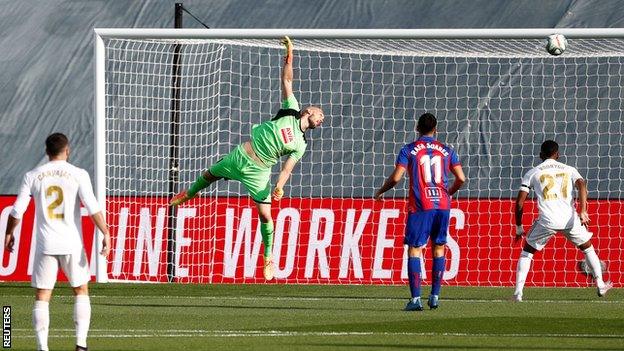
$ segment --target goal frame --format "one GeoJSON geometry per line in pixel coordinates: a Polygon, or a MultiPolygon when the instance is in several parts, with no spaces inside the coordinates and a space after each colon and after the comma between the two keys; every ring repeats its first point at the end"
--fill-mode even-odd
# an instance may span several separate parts
{"type": "MultiPolygon", "coordinates": [[[[278,39],[284,36],[289,36],[294,39],[522,39],[530,39],[545,38],[553,33],[562,34],[569,38],[624,38],[624,28],[564,28],[462,29],[248,29],[172,29],[150,28],[94,28],[94,54],[95,92],[94,104],[95,148],[95,194],[105,213],[106,209],[106,172],[105,117],[106,113],[105,96],[106,85],[105,66],[105,50],[104,39],[250,39],[278,39]]],[[[97,282],[108,282],[107,259],[96,254],[95,270],[97,282]]],[[[96,228],[93,253],[101,250],[102,233],[96,228]]]]}

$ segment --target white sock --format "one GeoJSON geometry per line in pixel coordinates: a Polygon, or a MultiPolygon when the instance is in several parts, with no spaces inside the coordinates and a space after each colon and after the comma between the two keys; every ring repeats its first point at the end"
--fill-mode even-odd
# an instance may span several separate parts
{"type": "Polygon", "coordinates": [[[518,296],[522,296],[524,287],[529,270],[530,270],[533,254],[523,250],[518,261],[516,275],[516,286],[514,294],[518,296]]]}
{"type": "Polygon", "coordinates": [[[75,323],[76,335],[76,345],[83,347],[87,347],[87,337],[89,329],[91,314],[91,309],[90,300],[88,295],[76,295],[75,300],[73,318],[75,323]]]}
{"type": "Polygon", "coordinates": [[[49,324],[50,320],[49,315],[49,302],[45,301],[36,300],[33,307],[32,318],[32,322],[36,337],[37,346],[37,350],[41,350],[48,351],[48,342],[49,324]]]}
{"type": "Polygon", "coordinates": [[[592,245],[588,248],[582,251],[585,254],[586,262],[592,270],[597,286],[601,287],[605,284],[602,278],[602,270],[601,266],[600,261],[592,245]]]}

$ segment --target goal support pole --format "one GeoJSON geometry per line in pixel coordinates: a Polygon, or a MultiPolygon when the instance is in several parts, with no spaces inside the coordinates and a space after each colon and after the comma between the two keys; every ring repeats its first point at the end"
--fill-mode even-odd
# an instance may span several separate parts
{"type": "MultiPolygon", "coordinates": [[[[179,138],[180,116],[181,73],[180,58],[181,44],[175,44],[174,49],[171,76],[172,85],[171,110],[170,137],[169,164],[169,194],[176,194],[179,190],[179,138]]],[[[168,218],[167,263],[167,273],[168,281],[172,282],[175,277],[176,246],[177,214],[177,209],[170,206],[168,218]]],[[[175,20],[174,27],[180,29],[183,25],[183,11],[181,3],[175,3],[175,20]]]]}
{"type": "MultiPolygon", "coordinates": [[[[105,48],[103,38],[96,33],[95,38],[94,60],[95,70],[95,95],[94,100],[95,122],[95,195],[104,214],[106,214],[106,161],[105,157],[106,153],[105,136],[105,117],[106,113],[105,98],[105,48]]],[[[96,249],[92,250],[93,257],[91,261],[95,260],[95,268],[96,282],[100,283],[104,283],[108,281],[107,266],[107,258],[99,254],[102,248],[102,243],[103,235],[96,226],[94,232],[94,238],[92,246],[96,249]]]]}

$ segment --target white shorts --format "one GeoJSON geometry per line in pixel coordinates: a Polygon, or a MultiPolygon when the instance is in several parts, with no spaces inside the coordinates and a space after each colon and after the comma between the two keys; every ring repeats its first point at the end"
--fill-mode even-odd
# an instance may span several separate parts
{"type": "Polygon", "coordinates": [[[543,249],[551,237],[558,232],[562,233],[562,234],[576,246],[578,246],[590,240],[592,236],[592,233],[588,231],[586,227],[581,224],[580,220],[577,216],[574,220],[572,228],[557,230],[548,228],[544,226],[537,221],[536,220],[528,233],[526,239],[527,244],[539,251],[543,249]]]}
{"type": "Polygon", "coordinates": [[[84,249],[80,253],[63,255],[49,255],[36,252],[34,259],[33,270],[31,280],[31,286],[38,289],[53,289],[57,279],[59,265],[68,280],[71,287],[77,287],[86,284],[90,281],[91,276],[89,268],[89,264],[84,249]]]}

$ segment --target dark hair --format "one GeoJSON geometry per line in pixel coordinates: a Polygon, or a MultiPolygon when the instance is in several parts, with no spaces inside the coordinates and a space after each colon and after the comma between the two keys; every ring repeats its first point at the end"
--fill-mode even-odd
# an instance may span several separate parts
{"type": "Polygon", "coordinates": [[[417,131],[421,134],[427,134],[431,132],[437,125],[437,120],[435,116],[433,114],[429,113],[425,113],[420,116],[417,126],[417,131]]]}
{"type": "Polygon", "coordinates": [[[554,140],[545,140],[541,145],[540,153],[540,157],[545,160],[551,157],[557,152],[558,152],[559,146],[554,140]]]}
{"type": "Polygon", "coordinates": [[[58,155],[68,146],[69,142],[68,138],[64,134],[60,133],[53,133],[47,137],[45,142],[47,155],[53,157],[58,155]]]}

